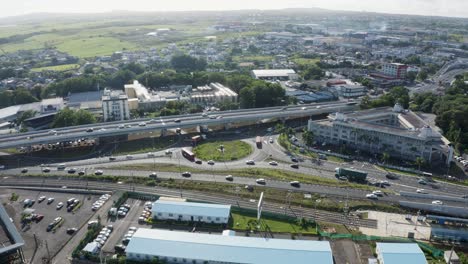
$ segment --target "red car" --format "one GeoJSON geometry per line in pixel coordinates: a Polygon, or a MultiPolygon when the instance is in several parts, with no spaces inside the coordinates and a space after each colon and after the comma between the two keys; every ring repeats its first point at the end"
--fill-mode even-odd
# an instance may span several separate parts
{"type": "Polygon", "coordinates": [[[35,222],[40,222],[44,217],[44,215],[42,215],[38,214],[37,216],[36,214],[33,220],[37,221],[35,222]]]}

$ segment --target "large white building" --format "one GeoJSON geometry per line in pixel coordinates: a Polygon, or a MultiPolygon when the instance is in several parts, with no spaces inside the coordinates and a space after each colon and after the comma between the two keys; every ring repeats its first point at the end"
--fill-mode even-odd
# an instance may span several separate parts
{"type": "Polygon", "coordinates": [[[184,263],[203,264],[207,263],[252,264],[308,264],[312,263],[329,264],[334,264],[331,248],[328,241],[274,239],[258,237],[249,237],[235,236],[232,232],[224,233],[226,235],[219,235],[140,228],[135,232],[126,249],[126,255],[128,259],[135,260],[148,261],[156,257],[169,263],[184,263]]]}
{"type": "Polygon", "coordinates": [[[130,112],[129,107],[128,98],[126,94],[120,91],[110,90],[105,90],[102,97],[102,101],[103,121],[114,121],[125,120],[130,119],[130,112]]]}
{"type": "Polygon", "coordinates": [[[327,120],[308,121],[308,129],[314,133],[317,142],[335,145],[341,145],[352,148],[378,154],[385,152],[394,157],[403,159],[414,160],[418,157],[422,157],[428,162],[434,158],[433,154],[438,152],[440,158],[447,154],[448,148],[444,142],[441,135],[430,127],[426,122],[413,112],[408,110],[403,109],[401,105],[396,104],[393,109],[390,107],[386,107],[348,113],[337,113],[329,115],[327,120]]]}
{"type": "Polygon", "coordinates": [[[252,72],[252,76],[257,79],[273,81],[280,80],[284,81],[291,80],[295,80],[299,77],[293,69],[268,69],[266,70],[253,70],[252,72]]]}
{"type": "Polygon", "coordinates": [[[162,220],[196,221],[210,223],[225,224],[229,221],[231,205],[226,205],[202,203],[186,202],[166,200],[157,200],[152,205],[152,214],[155,219],[162,220]]]}
{"type": "Polygon", "coordinates": [[[219,83],[211,83],[208,85],[202,86],[196,87],[198,88],[192,90],[190,97],[192,103],[201,104],[209,104],[219,102],[224,102],[226,101],[235,103],[237,100],[238,94],[233,91],[229,88],[219,83]]]}
{"type": "Polygon", "coordinates": [[[378,258],[380,264],[400,264],[404,263],[419,264],[427,264],[426,258],[423,252],[419,247],[417,243],[376,243],[376,251],[378,258]]]}

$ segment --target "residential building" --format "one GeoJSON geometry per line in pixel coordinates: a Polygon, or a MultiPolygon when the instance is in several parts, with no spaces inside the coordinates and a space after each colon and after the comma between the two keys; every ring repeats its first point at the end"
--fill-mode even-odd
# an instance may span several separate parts
{"type": "Polygon", "coordinates": [[[398,63],[387,63],[383,65],[382,68],[381,72],[385,75],[393,77],[400,79],[404,79],[406,76],[406,74],[408,66],[404,64],[398,63]]]}
{"type": "Polygon", "coordinates": [[[17,230],[13,222],[8,214],[2,204],[0,204],[0,263],[19,264],[26,263],[24,257],[22,249],[25,243],[19,232],[17,230]]]}
{"type": "Polygon", "coordinates": [[[238,95],[233,91],[229,88],[219,83],[211,83],[208,85],[202,86],[196,87],[198,88],[192,90],[190,97],[192,103],[201,104],[210,104],[218,102],[222,102],[226,101],[236,103],[238,95]]]}
{"type": "Polygon", "coordinates": [[[152,214],[155,219],[162,220],[196,221],[210,223],[225,224],[229,221],[231,205],[226,205],[203,203],[183,202],[179,201],[157,200],[152,205],[152,214]]]}
{"type": "Polygon", "coordinates": [[[106,89],[103,94],[102,99],[103,121],[112,121],[125,120],[130,119],[130,113],[128,99],[127,95],[121,91],[111,90],[106,89]]]}
{"type": "Polygon", "coordinates": [[[258,79],[272,81],[280,80],[285,81],[290,80],[294,80],[298,78],[298,76],[294,70],[292,69],[270,69],[266,70],[253,70],[252,73],[252,77],[258,79]]]}
{"type": "Polygon", "coordinates": [[[393,157],[410,160],[414,160],[418,157],[422,157],[428,162],[447,155],[448,148],[442,140],[442,136],[434,130],[422,119],[416,114],[409,110],[405,110],[400,104],[396,104],[393,108],[389,107],[385,107],[367,110],[348,113],[337,113],[329,115],[326,120],[308,121],[308,129],[314,133],[317,142],[335,145],[343,145],[352,148],[378,154],[386,152],[393,157]]]}
{"type": "Polygon", "coordinates": [[[139,228],[135,233],[129,243],[126,249],[126,255],[128,259],[133,260],[148,261],[156,257],[168,263],[192,263],[196,264],[213,263],[264,264],[282,264],[287,263],[302,264],[311,263],[330,264],[334,263],[330,243],[326,241],[277,239],[258,237],[251,237],[235,236],[232,232],[224,233],[226,235],[221,235],[152,229],[139,228]]]}
{"type": "Polygon", "coordinates": [[[399,264],[403,263],[420,264],[427,264],[426,258],[423,252],[419,247],[417,243],[376,243],[376,251],[378,258],[380,264],[399,264]]]}

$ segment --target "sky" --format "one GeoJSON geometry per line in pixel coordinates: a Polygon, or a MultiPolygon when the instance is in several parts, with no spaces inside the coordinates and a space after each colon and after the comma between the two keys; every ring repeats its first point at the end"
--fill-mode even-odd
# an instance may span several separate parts
{"type": "Polygon", "coordinates": [[[183,11],[206,10],[229,10],[252,9],[272,9],[295,8],[310,8],[315,7],[336,10],[361,11],[404,14],[411,14],[441,16],[463,17],[468,18],[468,0],[131,0],[53,0],[2,0],[0,11],[0,17],[4,17],[11,16],[42,12],[65,13],[87,13],[108,12],[117,10],[144,11],[183,11]]]}

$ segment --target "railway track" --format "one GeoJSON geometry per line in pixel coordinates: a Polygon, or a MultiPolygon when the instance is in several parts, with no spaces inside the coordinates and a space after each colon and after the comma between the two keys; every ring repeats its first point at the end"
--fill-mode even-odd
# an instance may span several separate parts
{"type": "MultiPolygon", "coordinates": [[[[69,189],[86,189],[112,191],[130,191],[163,196],[183,197],[188,199],[209,202],[229,204],[255,210],[257,209],[257,202],[238,197],[222,194],[207,194],[196,191],[191,191],[158,187],[150,187],[134,184],[121,184],[109,182],[102,182],[88,181],[65,178],[59,178],[55,179],[23,177],[19,178],[13,177],[6,177],[0,180],[0,186],[11,188],[25,188],[29,187],[48,188],[61,188],[65,186],[69,189]]],[[[308,208],[293,206],[266,201],[264,204],[264,211],[298,217],[303,217],[311,219],[315,219],[318,221],[336,223],[354,227],[360,227],[377,228],[377,224],[376,220],[370,219],[361,219],[353,215],[345,215],[342,213],[319,210],[308,208]]]]}

